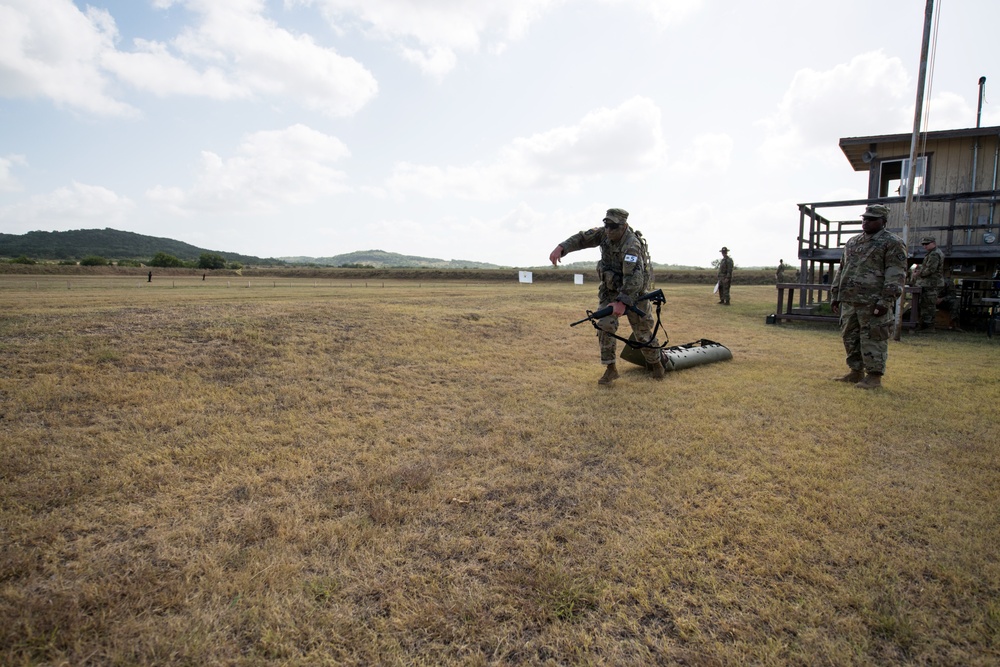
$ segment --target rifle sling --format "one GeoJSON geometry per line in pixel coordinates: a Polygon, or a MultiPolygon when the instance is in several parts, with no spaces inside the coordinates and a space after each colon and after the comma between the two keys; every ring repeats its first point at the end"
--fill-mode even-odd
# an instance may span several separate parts
{"type": "MultiPolygon", "coordinates": [[[[642,349],[640,348],[661,349],[667,347],[666,343],[659,345],[653,345],[648,342],[644,342],[624,338],[618,335],[603,331],[598,324],[596,320],[590,319],[592,326],[600,332],[611,336],[617,340],[621,341],[633,348],[642,349]]],[[[662,301],[656,301],[656,323],[649,339],[651,341],[656,338],[657,333],[661,327],[661,318],[660,314],[662,301]]]]}

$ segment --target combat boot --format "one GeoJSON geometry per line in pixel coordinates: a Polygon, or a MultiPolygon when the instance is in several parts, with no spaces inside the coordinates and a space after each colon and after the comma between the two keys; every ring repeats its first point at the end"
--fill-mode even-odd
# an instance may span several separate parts
{"type": "Polygon", "coordinates": [[[611,384],[620,377],[615,362],[606,366],[605,374],[598,380],[598,385],[609,385],[611,384]]]}
{"type": "Polygon", "coordinates": [[[663,366],[659,361],[650,368],[650,374],[652,378],[658,380],[662,380],[666,376],[666,372],[663,366]]]}
{"type": "Polygon", "coordinates": [[[864,389],[877,389],[881,388],[881,382],[882,374],[878,373],[868,373],[866,377],[861,381],[854,385],[855,388],[864,389]]]}
{"type": "Polygon", "coordinates": [[[842,377],[834,378],[835,380],[848,383],[858,383],[865,379],[865,372],[862,370],[851,370],[848,374],[842,377]]]}

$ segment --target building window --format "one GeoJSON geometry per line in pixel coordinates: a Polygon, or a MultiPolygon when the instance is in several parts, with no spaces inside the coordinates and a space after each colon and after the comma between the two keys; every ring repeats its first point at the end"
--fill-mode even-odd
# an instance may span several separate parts
{"type": "MultiPolygon", "coordinates": [[[[898,160],[884,160],[880,164],[879,197],[906,196],[907,190],[906,181],[909,175],[910,160],[907,158],[898,160]]],[[[927,172],[927,160],[926,156],[917,157],[914,181],[916,185],[915,196],[924,195],[927,172]]]]}

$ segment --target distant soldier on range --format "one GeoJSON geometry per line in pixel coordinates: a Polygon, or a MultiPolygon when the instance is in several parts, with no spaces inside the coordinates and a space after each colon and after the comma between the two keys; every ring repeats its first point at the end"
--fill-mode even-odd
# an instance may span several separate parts
{"type": "Polygon", "coordinates": [[[831,286],[831,308],[834,314],[840,314],[840,326],[850,372],[837,380],[855,383],[855,387],[863,389],[879,389],[886,366],[888,343],[893,327],[892,305],[903,291],[907,262],[907,249],[899,237],[885,230],[889,207],[882,205],[868,205],[862,217],[862,233],[851,238],[846,244],[839,272],[831,286]]]}
{"type": "MultiPolygon", "coordinates": [[[[652,268],[645,242],[640,233],[630,228],[627,223],[629,213],[623,209],[613,208],[607,211],[603,226],[579,232],[556,246],[550,254],[549,260],[554,266],[568,253],[586,248],[600,247],[601,259],[598,265],[598,272],[601,282],[598,289],[600,307],[613,306],[613,314],[598,320],[601,361],[607,368],[597,383],[610,386],[619,376],[616,364],[616,339],[611,335],[617,332],[619,316],[626,315],[637,341],[659,347],[657,339],[652,335],[655,325],[655,318],[648,304],[636,304],[636,298],[650,290],[653,282],[652,268]],[[644,318],[640,316],[626,306],[637,306],[647,314],[644,318]]],[[[644,346],[641,351],[653,378],[662,379],[666,372],[660,360],[660,350],[644,346]]]]}
{"type": "Polygon", "coordinates": [[[720,249],[722,256],[718,266],[718,293],[720,305],[730,305],[730,291],[734,267],[734,261],[728,254],[729,250],[726,246],[720,249]]]}
{"type": "Polygon", "coordinates": [[[914,283],[921,288],[918,308],[920,319],[918,330],[932,330],[935,320],[939,293],[944,286],[944,256],[941,250],[936,246],[936,238],[932,236],[926,236],[921,239],[921,244],[927,253],[919,267],[914,272],[914,283]]]}

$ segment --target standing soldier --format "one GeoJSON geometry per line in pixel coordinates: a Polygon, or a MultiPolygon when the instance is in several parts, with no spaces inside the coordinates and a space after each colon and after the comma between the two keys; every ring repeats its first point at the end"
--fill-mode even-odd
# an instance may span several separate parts
{"type": "Polygon", "coordinates": [[[850,372],[837,380],[854,383],[855,387],[863,389],[879,389],[886,365],[888,342],[893,326],[892,306],[903,290],[907,261],[906,247],[899,237],[885,230],[889,209],[883,205],[868,205],[862,217],[862,233],[851,238],[846,244],[839,273],[831,285],[832,311],[840,316],[840,326],[850,372]]]}
{"type": "Polygon", "coordinates": [[[728,256],[729,249],[723,246],[720,250],[722,257],[718,266],[718,292],[720,305],[730,305],[730,289],[734,265],[733,259],[728,256]]]}
{"type": "Polygon", "coordinates": [[[654,346],[641,348],[644,358],[653,378],[662,379],[666,373],[660,359],[659,343],[653,335],[655,318],[648,305],[640,308],[646,312],[644,318],[626,307],[636,305],[636,298],[652,289],[653,278],[651,262],[646,244],[640,233],[631,229],[627,224],[628,212],[622,209],[614,208],[608,210],[603,220],[604,226],[577,233],[561,243],[550,253],[550,262],[555,266],[565,254],[586,248],[600,247],[601,259],[598,265],[598,273],[601,281],[598,291],[600,307],[613,306],[613,314],[598,320],[601,361],[607,368],[597,383],[610,386],[619,376],[616,365],[616,339],[612,336],[617,332],[619,316],[626,314],[637,341],[654,346]]]}
{"type": "Polygon", "coordinates": [[[921,288],[918,305],[920,320],[917,331],[932,330],[935,320],[939,293],[944,285],[944,256],[942,252],[936,245],[936,238],[932,236],[926,236],[921,239],[921,244],[925,250],[926,254],[921,264],[914,272],[915,284],[921,288]]]}
{"type": "Polygon", "coordinates": [[[783,259],[779,259],[779,264],[776,270],[775,277],[776,283],[784,283],[784,274],[787,267],[783,264],[783,259]]]}

